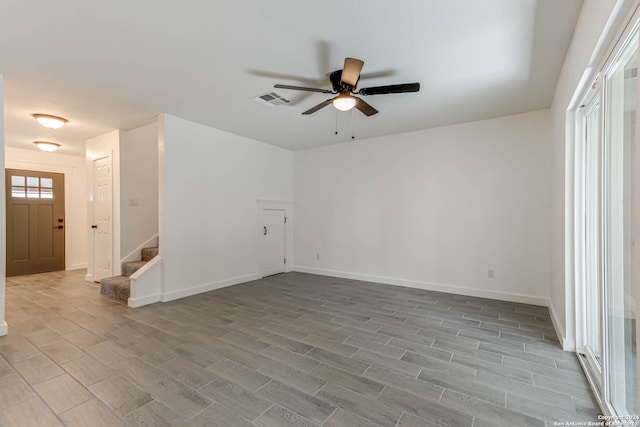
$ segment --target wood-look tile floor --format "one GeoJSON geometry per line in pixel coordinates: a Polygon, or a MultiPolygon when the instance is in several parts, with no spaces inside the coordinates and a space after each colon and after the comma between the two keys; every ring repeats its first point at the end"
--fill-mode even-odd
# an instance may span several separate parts
{"type": "Polygon", "coordinates": [[[599,411],[574,354],[561,351],[546,308],[291,272],[175,301],[134,309],[100,296],[98,285],[83,281],[85,271],[71,271],[7,278],[7,319],[11,332],[0,340],[0,425],[4,427],[61,425],[112,426],[277,426],[371,427],[380,426],[554,426],[554,422],[596,420],[599,411]]]}

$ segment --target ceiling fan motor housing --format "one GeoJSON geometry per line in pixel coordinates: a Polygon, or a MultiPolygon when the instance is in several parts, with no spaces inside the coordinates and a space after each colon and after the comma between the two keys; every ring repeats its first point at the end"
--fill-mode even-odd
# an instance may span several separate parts
{"type": "Polygon", "coordinates": [[[351,86],[343,82],[342,81],[342,70],[337,70],[333,72],[329,76],[331,84],[333,88],[336,93],[348,92],[352,92],[355,86],[351,86]]]}

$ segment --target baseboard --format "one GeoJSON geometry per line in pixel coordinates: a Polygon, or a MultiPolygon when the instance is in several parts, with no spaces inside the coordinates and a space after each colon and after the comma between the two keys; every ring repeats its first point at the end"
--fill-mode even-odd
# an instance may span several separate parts
{"type": "Polygon", "coordinates": [[[561,344],[564,351],[569,351],[574,352],[576,349],[576,345],[575,340],[568,339],[563,333],[565,328],[563,327],[564,323],[560,321],[554,308],[553,304],[549,304],[549,310],[551,319],[557,336],[561,344]]]}
{"type": "Polygon", "coordinates": [[[0,325],[0,336],[3,336],[8,334],[8,324],[4,320],[0,325]]]}
{"type": "Polygon", "coordinates": [[[543,306],[549,306],[549,300],[545,298],[521,294],[469,288],[443,284],[425,282],[371,275],[346,272],[300,266],[294,266],[294,271],[312,274],[350,279],[391,285],[435,291],[469,296],[536,305],[543,306]]]}
{"type": "Polygon", "coordinates": [[[261,278],[260,274],[254,273],[228,279],[196,286],[189,288],[171,292],[165,293],[162,298],[163,303],[177,299],[183,298],[210,291],[250,281],[257,280],[261,278]]]}
{"type": "Polygon", "coordinates": [[[85,263],[81,263],[79,264],[74,264],[69,266],[64,269],[67,271],[69,271],[81,269],[85,269],[87,268],[87,264],[85,263]]]}
{"type": "Polygon", "coordinates": [[[90,282],[94,282],[93,277],[94,276],[90,274],[86,274],[85,276],[85,280],[90,282]]]}
{"type": "Polygon", "coordinates": [[[135,308],[162,301],[161,300],[161,294],[152,295],[138,298],[128,298],[128,306],[134,308],[135,308]]]}

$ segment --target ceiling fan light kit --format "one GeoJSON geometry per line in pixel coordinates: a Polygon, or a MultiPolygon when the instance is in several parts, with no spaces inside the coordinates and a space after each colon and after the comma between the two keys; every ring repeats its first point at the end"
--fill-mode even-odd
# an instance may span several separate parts
{"type": "Polygon", "coordinates": [[[331,94],[338,95],[319,104],[302,113],[304,115],[312,114],[330,104],[340,111],[348,111],[355,107],[367,116],[376,115],[379,111],[360,98],[351,94],[366,95],[375,95],[399,93],[418,92],[420,88],[420,83],[410,83],[363,88],[356,92],[356,87],[360,77],[360,73],[364,64],[362,60],[351,58],[345,58],[343,69],[332,72],[329,77],[333,90],[278,84],[274,85],[275,88],[331,94]]]}
{"type": "Polygon", "coordinates": [[[353,97],[345,93],[341,93],[341,94],[334,98],[332,101],[333,106],[338,110],[343,111],[348,111],[352,109],[356,104],[356,99],[353,97]]]}

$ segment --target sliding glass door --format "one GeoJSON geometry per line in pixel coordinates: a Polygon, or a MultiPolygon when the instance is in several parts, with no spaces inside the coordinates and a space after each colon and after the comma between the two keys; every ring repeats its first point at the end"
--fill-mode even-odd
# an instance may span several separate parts
{"type": "Polygon", "coordinates": [[[589,315],[583,317],[584,333],[584,353],[590,370],[598,388],[598,393],[602,393],[602,338],[602,293],[601,272],[599,260],[601,255],[600,222],[600,200],[601,188],[600,184],[601,172],[600,164],[601,154],[601,120],[600,97],[596,92],[585,109],[583,128],[584,134],[583,146],[580,153],[582,157],[581,184],[581,221],[580,225],[583,239],[580,256],[582,261],[580,275],[583,285],[583,295],[584,313],[589,315]]]}
{"type": "Polygon", "coordinates": [[[640,151],[636,142],[638,90],[638,30],[636,26],[613,53],[610,60],[602,69],[600,78],[592,86],[578,115],[579,130],[575,153],[575,230],[577,302],[578,351],[600,401],[608,415],[628,416],[639,414],[638,385],[637,333],[636,329],[638,274],[640,266],[640,257],[636,248],[636,235],[640,229],[640,151]]]}
{"type": "Polygon", "coordinates": [[[607,391],[608,399],[616,413],[623,415],[638,414],[636,338],[636,282],[634,262],[635,231],[637,227],[635,218],[640,212],[634,205],[637,201],[637,168],[640,164],[636,160],[636,121],[638,54],[638,32],[636,31],[619,53],[606,74],[605,97],[606,101],[605,118],[605,136],[603,157],[603,227],[604,273],[603,277],[605,305],[605,338],[607,391]]]}

